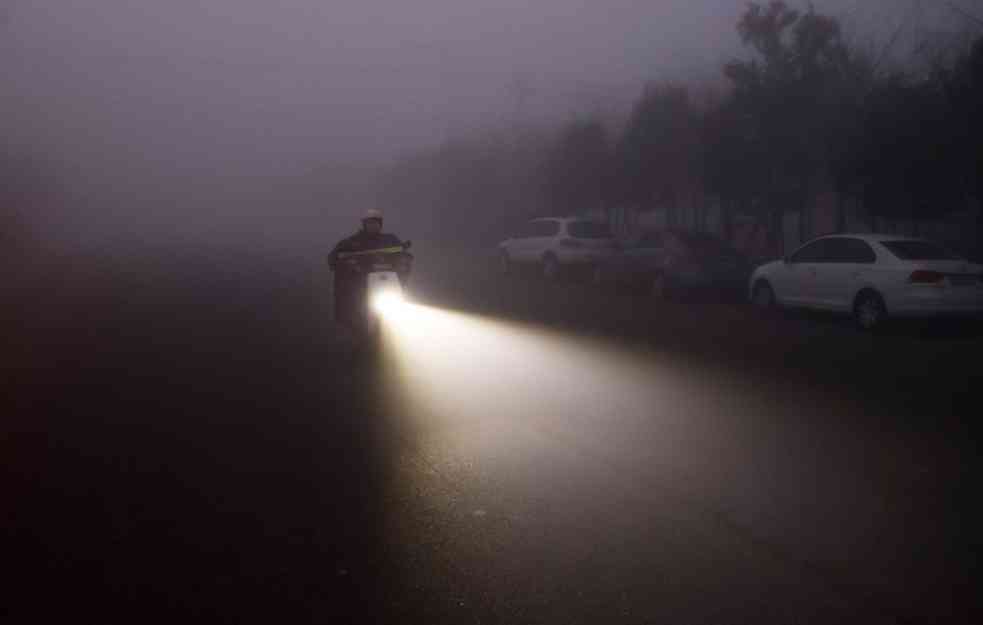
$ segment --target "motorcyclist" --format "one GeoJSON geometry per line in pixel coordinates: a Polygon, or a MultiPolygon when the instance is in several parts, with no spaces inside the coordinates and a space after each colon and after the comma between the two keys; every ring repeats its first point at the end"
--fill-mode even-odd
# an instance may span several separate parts
{"type": "MultiPolygon", "coordinates": [[[[381,211],[374,209],[369,209],[361,220],[362,228],[353,235],[339,242],[330,253],[328,259],[329,265],[334,273],[334,312],[336,321],[355,326],[360,317],[360,306],[364,297],[364,291],[366,287],[366,279],[364,273],[341,261],[341,257],[348,253],[356,252],[361,253],[404,246],[402,242],[396,235],[382,232],[383,218],[381,211]]],[[[408,269],[400,272],[400,278],[405,281],[408,276],[408,269]]]]}

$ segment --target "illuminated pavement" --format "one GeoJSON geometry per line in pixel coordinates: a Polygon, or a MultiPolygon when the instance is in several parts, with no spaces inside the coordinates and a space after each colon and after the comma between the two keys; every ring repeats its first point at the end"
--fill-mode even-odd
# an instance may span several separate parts
{"type": "Polygon", "coordinates": [[[586,287],[500,279],[481,265],[463,266],[421,256],[415,286],[418,302],[392,312],[380,358],[357,354],[323,317],[327,309],[318,271],[306,265],[243,265],[225,274],[203,274],[195,267],[154,280],[120,279],[94,296],[70,297],[25,325],[46,340],[42,350],[24,349],[13,434],[3,439],[17,512],[11,527],[25,586],[59,588],[81,611],[110,608],[107,620],[154,616],[162,620],[327,622],[342,617],[350,621],[453,623],[708,623],[966,622],[973,607],[969,574],[980,541],[969,512],[976,447],[960,417],[979,411],[971,389],[980,376],[958,364],[960,356],[980,355],[978,330],[901,330],[884,337],[863,337],[836,320],[798,316],[769,321],[731,304],[651,303],[637,298],[599,295],[586,287]]]}
{"type": "MultiPolygon", "coordinates": [[[[958,602],[972,586],[955,587],[974,557],[965,551],[972,521],[960,515],[958,497],[971,449],[931,428],[970,397],[971,374],[951,366],[952,350],[980,344],[974,333],[927,342],[913,329],[904,327],[885,351],[837,320],[800,318],[765,322],[738,306],[678,303],[660,305],[626,297],[606,299],[583,287],[518,280],[499,287],[512,311],[525,307],[568,329],[564,331],[412,304],[392,315],[388,348],[394,356],[400,411],[408,443],[393,488],[405,509],[394,515],[412,562],[438,563],[443,578],[435,584],[411,569],[406,576],[427,590],[428,621],[458,593],[463,614],[491,614],[495,619],[564,622],[871,622],[960,620],[958,602]],[[927,370],[951,379],[887,394],[882,391],[899,372],[924,381],[927,370]],[[870,388],[851,379],[854,369],[831,370],[829,360],[872,359],[863,364],[870,388]],[[918,371],[894,371],[888,358],[901,354],[918,362],[918,371]],[[934,353],[951,364],[932,370],[925,358],[934,353]],[[909,392],[941,394],[927,401],[931,414],[909,392]],[[616,343],[596,336],[606,323],[620,340],[616,343]],[[577,338],[577,329],[594,330],[592,338],[577,338]],[[870,372],[872,361],[886,369],[870,372]]],[[[496,290],[483,280],[478,298],[496,290]]]]}

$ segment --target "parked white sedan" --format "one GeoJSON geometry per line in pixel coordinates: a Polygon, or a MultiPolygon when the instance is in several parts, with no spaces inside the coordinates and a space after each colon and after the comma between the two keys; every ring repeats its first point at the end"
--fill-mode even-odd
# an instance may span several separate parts
{"type": "Polygon", "coordinates": [[[749,294],[753,303],[762,308],[777,306],[799,307],[851,313],[861,328],[872,329],[890,317],[930,317],[948,315],[983,315],[983,265],[971,263],[939,245],[927,240],[887,235],[858,234],[823,236],[808,242],[784,259],[765,264],[752,273],[749,283],[749,294]]]}
{"type": "Polygon", "coordinates": [[[499,244],[499,257],[502,271],[509,274],[516,265],[538,265],[547,279],[555,279],[563,268],[573,266],[591,266],[614,253],[614,241],[607,224],[583,218],[569,217],[547,217],[534,219],[526,223],[517,233],[499,244]]]}

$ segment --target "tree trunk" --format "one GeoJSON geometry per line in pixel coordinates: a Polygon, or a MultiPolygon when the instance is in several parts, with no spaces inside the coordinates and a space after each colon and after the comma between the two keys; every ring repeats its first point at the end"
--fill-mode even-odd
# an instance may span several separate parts
{"type": "Polygon", "coordinates": [[[804,242],[810,238],[810,227],[811,216],[808,207],[804,202],[800,204],[799,214],[798,233],[800,242],[804,242]]]}
{"type": "Polygon", "coordinates": [[[722,217],[726,235],[729,241],[734,241],[735,237],[735,210],[736,206],[732,203],[728,203],[727,205],[722,207],[723,212],[722,217]]]}
{"type": "Polygon", "coordinates": [[[721,198],[719,205],[720,217],[720,225],[722,237],[730,244],[734,244],[733,229],[733,217],[731,207],[727,201],[721,198]]]}
{"type": "Polygon", "coordinates": [[[768,246],[777,258],[784,256],[784,212],[779,209],[774,211],[774,208],[768,216],[767,234],[768,246]]]}
{"type": "Polygon", "coordinates": [[[842,193],[837,193],[836,208],[837,212],[836,221],[837,219],[836,228],[836,233],[842,233],[846,232],[848,228],[847,219],[847,203],[842,193]]]}
{"type": "Polygon", "coordinates": [[[979,262],[983,261],[983,203],[978,202],[976,221],[976,233],[975,240],[973,243],[973,253],[975,262],[979,262]]]}

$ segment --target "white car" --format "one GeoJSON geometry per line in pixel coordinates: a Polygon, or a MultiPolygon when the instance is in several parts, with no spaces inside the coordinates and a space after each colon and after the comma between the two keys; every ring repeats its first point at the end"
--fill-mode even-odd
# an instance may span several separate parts
{"type": "Polygon", "coordinates": [[[518,265],[538,265],[547,279],[555,279],[564,267],[577,266],[593,266],[613,253],[615,246],[609,227],[603,223],[589,219],[570,217],[550,217],[534,219],[528,222],[514,235],[499,244],[499,258],[503,272],[509,273],[518,265]]]}
{"type": "Polygon", "coordinates": [[[852,314],[860,327],[872,330],[889,316],[896,317],[929,317],[951,315],[977,316],[983,314],[983,265],[971,263],[939,245],[927,240],[892,235],[853,234],[823,236],[806,243],[784,259],[759,266],[749,279],[749,294],[753,303],[762,308],[782,306],[828,310],[852,314]]]}

